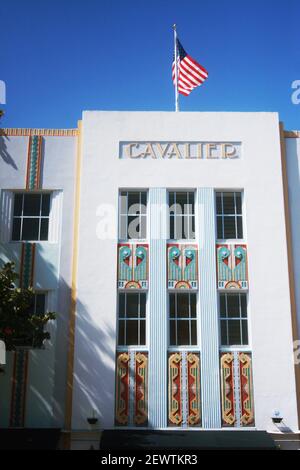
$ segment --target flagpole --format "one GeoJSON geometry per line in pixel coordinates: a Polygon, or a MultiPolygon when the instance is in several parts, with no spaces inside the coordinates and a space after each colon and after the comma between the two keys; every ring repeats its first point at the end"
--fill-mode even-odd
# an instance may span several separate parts
{"type": "Polygon", "coordinates": [[[178,58],[177,41],[177,37],[176,24],[173,25],[174,35],[174,50],[175,70],[175,111],[178,112],[179,110],[179,105],[178,86],[178,58]]]}

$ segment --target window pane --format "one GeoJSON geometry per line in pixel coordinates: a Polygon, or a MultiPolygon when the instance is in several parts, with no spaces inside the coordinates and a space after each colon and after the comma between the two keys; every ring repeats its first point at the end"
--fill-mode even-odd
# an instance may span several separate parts
{"type": "Polygon", "coordinates": [[[175,193],[173,192],[169,192],[169,207],[175,204],[175,193]]]}
{"type": "Polygon", "coordinates": [[[124,320],[120,320],[119,323],[118,340],[118,344],[121,345],[125,345],[125,322],[124,320]]]}
{"type": "Polygon", "coordinates": [[[22,240],[38,240],[39,236],[39,224],[40,220],[38,219],[25,218],[23,219],[22,236],[22,240]]]}
{"type": "Polygon", "coordinates": [[[169,313],[170,317],[175,318],[175,294],[170,294],[169,297],[169,313]]]}
{"type": "Polygon", "coordinates": [[[139,213],[140,213],[140,193],[138,192],[128,192],[128,213],[132,215],[139,213]]]}
{"type": "Polygon", "coordinates": [[[127,238],[130,239],[136,239],[140,238],[140,220],[139,216],[128,216],[128,229],[127,238]]]}
{"type": "Polygon", "coordinates": [[[184,217],[179,215],[180,216],[175,216],[175,234],[174,239],[178,240],[187,238],[184,235],[184,217]]]}
{"type": "Polygon", "coordinates": [[[20,236],[21,220],[20,218],[14,218],[13,221],[12,239],[14,241],[18,241],[20,240],[20,236]]]}
{"type": "Polygon", "coordinates": [[[131,293],[133,294],[127,294],[127,305],[126,314],[127,318],[132,317],[138,318],[139,306],[139,294],[135,293],[131,293]]]}
{"type": "Polygon", "coordinates": [[[118,308],[119,310],[118,315],[120,318],[124,318],[125,316],[125,295],[126,294],[122,293],[120,294],[119,295],[119,304],[118,308]]]}
{"type": "Polygon", "coordinates": [[[180,318],[189,318],[189,294],[177,294],[177,317],[180,318]]]}
{"type": "Polygon", "coordinates": [[[223,208],[224,214],[235,214],[234,194],[235,193],[228,192],[224,192],[223,195],[223,208]]]}
{"type": "Polygon", "coordinates": [[[42,216],[49,216],[50,210],[50,194],[43,194],[42,199],[42,216]]]}
{"type": "Polygon", "coordinates": [[[119,198],[119,208],[120,212],[122,215],[126,215],[127,213],[127,193],[125,192],[121,192],[119,198]]]}
{"type": "Polygon", "coordinates": [[[141,212],[142,214],[146,214],[147,206],[147,192],[141,192],[141,212]]]}
{"type": "Polygon", "coordinates": [[[241,340],[240,321],[238,320],[231,320],[229,321],[228,322],[229,344],[230,345],[239,345],[241,344],[241,340]]]}
{"type": "Polygon", "coordinates": [[[145,239],[146,237],[146,224],[147,220],[145,215],[144,215],[140,217],[140,237],[138,238],[145,239]]]}
{"type": "Polygon", "coordinates": [[[245,318],[247,317],[247,298],[246,294],[240,294],[241,310],[241,316],[245,318]]]}
{"type": "Polygon", "coordinates": [[[178,345],[188,345],[190,344],[189,331],[189,321],[187,320],[179,320],[181,321],[177,321],[177,327],[178,345]]]}
{"type": "Polygon", "coordinates": [[[45,312],[45,294],[36,294],[36,306],[35,313],[38,314],[43,315],[45,312]]]}
{"type": "Polygon", "coordinates": [[[222,200],[221,193],[217,192],[219,193],[216,193],[216,210],[217,214],[222,214],[222,200]]]}
{"type": "Polygon", "coordinates": [[[193,192],[189,192],[188,195],[189,212],[189,214],[193,214],[195,213],[194,206],[195,193],[193,192]]]}
{"type": "Polygon", "coordinates": [[[190,225],[190,221],[188,216],[185,216],[181,218],[182,224],[182,230],[183,228],[182,237],[180,238],[185,239],[189,239],[190,237],[190,228],[189,230],[190,225]]]}
{"type": "Polygon", "coordinates": [[[192,294],[190,294],[190,306],[191,316],[192,318],[196,318],[196,294],[194,293],[192,294]]]}
{"type": "Polygon", "coordinates": [[[40,240],[44,241],[42,240],[48,240],[48,233],[49,219],[47,218],[43,218],[41,219],[41,223],[40,240]]]}
{"type": "Polygon", "coordinates": [[[141,293],[140,296],[140,317],[145,318],[146,314],[146,295],[145,293],[141,293]]]}
{"type": "Polygon", "coordinates": [[[227,297],[227,312],[228,318],[232,318],[233,317],[238,318],[240,317],[239,298],[239,294],[228,294],[227,297]]]}
{"type": "Polygon", "coordinates": [[[227,340],[227,321],[225,320],[221,320],[221,345],[226,346],[228,345],[227,340]]]}
{"type": "Polygon", "coordinates": [[[192,320],[191,323],[191,345],[196,345],[197,343],[197,324],[196,320],[192,320]]]}
{"type": "Polygon", "coordinates": [[[220,316],[222,317],[226,317],[226,294],[220,294],[220,316]]]}
{"type": "Polygon", "coordinates": [[[242,220],[242,216],[237,216],[237,237],[235,238],[242,239],[243,237],[243,231],[242,220]]]}
{"type": "Polygon", "coordinates": [[[174,320],[170,320],[170,345],[172,346],[177,345],[176,342],[176,329],[175,331],[176,321],[174,320]]]}
{"type": "Polygon", "coordinates": [[[185,217],[185,221],[187,221],[186,236],[185,238],[188,239],[193,239],[195,238],[194,223],[194,217],[192,214],[191,216],[185,217]]]}
{"type": "Polygon", "coordinates": [[[39,216],[40,214],[41,195],[39,194],[25,194],[24,197],[24,204],[23,215],[26,216],[39,216]]]}
{"type": "Polygon", "coordinates": [[[174,239],[175,234],[174,233],[174,223],[175,219],[173,215],[170,215],[170,232],[169,237],[170,239],[174,239]]]}
{"type": "Polygon", "coordinates": [[[236,213],[238,214],[242,214],[242,208],[241,197],[241,193],[235,193],[236,203],[236,213]]]}
{"type": "Polygon", "coordinates": [[[124,216],[120,216],[120,221],[119,234],[119,238],[125,240],[123,239],[127,239],[127,219],[126,215],[124,216]]]}
{"type": "Polygon", "coordinates": [[[145,320],[141,320],[140,323],[140,340],[139,344],[141,345],[145,345],[146,343],[146,324],[145,320]]]}
{"type": "Polygon", "coordinates": [[[188,212],[188,206],[187,208],[188,200],[188,193],[182,192],[177,192],[176,195],[176,201],[178,213],[187,214],[188,212]]]}
{"type": "Polygon", "coordinates": [[[138,321],[136,320],[128,320],[126,324],[126,345],[138,345],[138,321]]]}
{"type": "Polygon", "coordinates": [[[241,325],[242,323],[242,344],[244,345],[248,345],[248,325],[247,320],[242,320],[241,325]]]}
{"type": "Polygon", "coordinates": [[[14,197],[14,216],[18,216],[21,215],[22,211],[22,205],[23,195],[21,194],[15,194],[14,197]]]}
{"type": "Polygon", "coordinates": [[[236,237],[235,221],[235,217],[231,216],[225,216],[224,219],[224,239],[235,239],[236,237]]]}
{"type": "Polygon", "coordinates": [[[219,239],[223,239],[223,227],[222,216],[218,216],[217,219],[217,238],[219,239]]]}

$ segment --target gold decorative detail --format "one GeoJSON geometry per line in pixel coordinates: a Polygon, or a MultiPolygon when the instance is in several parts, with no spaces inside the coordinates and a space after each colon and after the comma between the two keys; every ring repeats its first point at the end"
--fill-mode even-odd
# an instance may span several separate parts
{"type": "Polygon", "coordinates": [[[79,135],[79,129],[43,129],[21,128],[2,128],[0,131],[0,136],[17,136],[15,137],[24,136],[39,136],[58,137],[56,136],[63,137],[74,137],[79,135]]]}

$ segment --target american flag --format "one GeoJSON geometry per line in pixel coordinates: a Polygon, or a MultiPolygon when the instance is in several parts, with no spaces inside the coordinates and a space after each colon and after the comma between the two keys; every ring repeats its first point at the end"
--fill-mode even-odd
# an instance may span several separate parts
{"type": "MultiPolygon", "coordinates": [[[[190,56],[186,52],[177,38],[177,68],[178,92],[186,96],[188,96],[194,88],[201,85],[208,77],[208,73],[206,69],[198,63],[190,56]]],[[[172,66],[172,76],[174,85],[176,86],[175,67],[175,57],[172,66]]]]}

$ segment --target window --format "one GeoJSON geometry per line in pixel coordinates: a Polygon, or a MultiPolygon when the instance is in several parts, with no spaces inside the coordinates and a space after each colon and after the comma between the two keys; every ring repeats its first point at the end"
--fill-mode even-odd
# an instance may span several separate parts
{"type": "Polygon", "coordinates": [[[248,345],[248,333],[247,310],[247,294],[231,293],[222,293],[220,296],[220,312],[221,334],[221,346],[244,345],[248,345]]]}
{"type": "Polygon", "coordinates": [[[50,194],[48,193],[43,194],[39,193],[30,194],[28,193],[15,193],[14,198],[14,208],[13,219],[12,240],[15,241],[44,241],[48,240],[49,219],[50,207],[50,194]]]}
{"type": "Polygon", "coordinates": [[[180,191],[169,191],[169,202],[170,224],[170,231],[169,238],[174,240],[187,239],[195,239],[195,195],[193,191],[184,192],[180,191]]]}
{"type": "Polygon", "coordinates": [[[216,195],[217,226],[217,239],[243,239],[242,211],[242,197],[241,192],[217,192],[216,195]]]}
{"type": "Polygon", "coordinates": [[[196,297],[196,293],[169,293],[169,312],[170,334],[170,345],[173,346],[196,345],[197,343],[196,297]]]}
{"type": "Polygon", "coordinates": [[[147,191],[121,191],[119,198],[119,238],[123,240],[128,239],[146,239],[146,231],[147,191]]]}
{"type": "Polygon", "coordinates": [[[137,345],[145,345],[146,341],[146,293],[119,293],[118,320],[119,325],[118,332],[118,344],[122,346],[137,345]]]}

